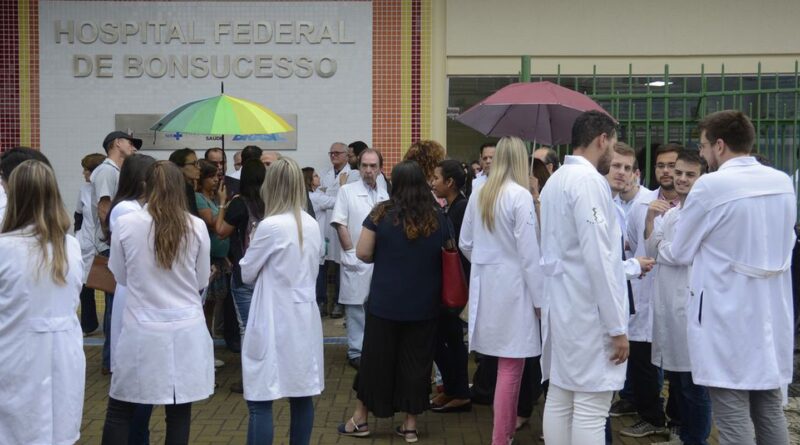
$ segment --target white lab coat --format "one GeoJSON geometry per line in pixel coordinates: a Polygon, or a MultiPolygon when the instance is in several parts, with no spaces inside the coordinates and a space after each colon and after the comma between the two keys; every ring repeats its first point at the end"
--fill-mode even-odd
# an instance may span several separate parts
{"type": "MultiPolygon", "coordinates": [[[[330,224],[333,212],[333,209],[328,209],[324,214],[324,219],[319,220],[320,226],[325,228],[323,235],[323,241],[326,246],[326,254],[325,259],[339,263],[341,255],[341,247],[336,230],[330,224]]],[[[339,175],[346,173],[348,176],[351,171],[349,164],[346,164],[337,175],[332,167],[325,171],[320,177],[321,188],[324,189],[324,193],[331,197],[336,198],[341,187],[339,184],[339,175]]]]}
{"type": "Polygon", "coordinates": [[[81,251],[78,241],[72,236],[66,236],[66,250],[68,265],[65,285],[58,285],[52,281],[49,268],[42,268],[40,250],[30,228],[0,234],[0,315],[0,426],[0,443],[12,445],[71,445],[79,439],[84,396],[85,374],[85,360],[81,327],[76,313],[82,284],[82,266],[81,251]]]}
{"type": "MultiPolygon", "coordinates": [[[[110,335],[109,339],[110,351],[110,368],[113,373],[116,359],[115,358],[115,352],[122,326],[122,319],[127,299],[127,287],[118,283],[115,289],[111,317],[110,335]]],[[[141,210],[142,207],[137,200],[120,201],[111,211],[109,217],[109,228],[113,235],[114,231],[117,226],[117,222],[120,217],[126,214],[141,210]]],[[[92,245],[92,257],[95,252],[92,245]]],[[[93,232],[89,231],[90,240],[93,232]]]]}
{"type": "MultiPolygon", "coordinates": [[[[649,273],[643,277],[639,276],[630,279],[633,296],[635,313],[629,319],[628,337],[629,341],[646,342],[652,342],[652,314],[651,303],[654,283],[653,281],[654,275],[649,273]]],[[[645,256],[644,233],[645,221],[650,202],[658,199],[659,189],[638,194],[628,214],[626,223],[627,233],[625,238],[633,257],[645,256]]],[[[655,219],[660,222],[662,217],[660,216],[655,219]]]]}
{"type": "Polygon", "coordinates": [[[694,185],[681,212],[670,251],[678,264],[693,265],[688,310],[688,340],[693,379],[698,385],[743,390],[763,390],[776,389],[787,385],[792,380],[793,332],[792,287],[790,274],[791,256],[795,240],[796,200],[791,179],[785,173],[760,165],[753,157],[738,157],[727,161],[715,172],[700,177],[694,185]]]}
{"type": "Polygon", "coordinates": [[[81,185],[78,202],[75,211],[83,216],[81,228],[75,235],[81,247],[84,268],[83,281],[85,283],[95,255],[97,254],[94,244],[95,230],[96,224],[91,212],[92,184],[87,182],[81,185]]]}
{"type": "Polygon", "coordinates": [[[687,323],[686,308],[689,292],[690,266],[676,264],[669,248],[675,233],[675,226],[680,216],[680,208],[672,208],[662,218],[655,221],[653,233],[645,242],[646,254],[656,260],[656,265],[650,273],[653,277],[653,291],[651,304],[652,316],[652,364],[668,371],[679,372],[691,372],[691,368],[687,338],[687,323]]]}
{"type": "Polygon", "coordinates": [[[7,205],[7,198],[5,190],[5,188],[0,185],[0,225],[1,227],[4,220],[5,213],[7,205]]]}
{"type": "Polygon", "coordinates": [[[207,286],[210,274],[210,242],[206,224],[199,218],[187,214],[190,230],[182,253],[177,256],[170,271],[157,266],[154,249],[153,221],[146,208],[120,217],[113,232],[109,266],[119,284],[127,287],[127,299],[115,355],[115,367],[111,381],[110,396],[118,400],[147,404],[180,404],[205,399],[213,393],[214,379],[213,344],[206,326],[199,290],[207,286]]]}
{"type": "Polygon", "coordinates": [[[332,210],[336,201],[336,198],[325,193],[318,189],[315,191],[309,193],[309,198],[312,204],[313,209],[320,231],[321,238],[323,241],[323,246],[322,255],[320,259],[320,264],[324,263],[327,253],[328,245],[324,242],[326,230],[329,228],[327,223],[328,219],[328,212],[332,210]]]}
{"type": "Polygon", "coordinates": [[[323,338],[321,321],[316,301],[315,285],[319,269],[318,259],[323,250],[317,222],[309,215],[302,212],[303,245],[301,251],[296,220],[292,213],[268,217],[259,223],[246,254],[240,262],[243,282],[255,284],[242,351],[242,367],[245,399],[253,401],[273,400],[285,397],[300,397],[320,394],[324,388],[323,338]]]}
{"type": "Polygon", "coordinates": [[[543,352],[542,359],[543,376],[559,387],[573,391],[596,392],[621,389],[624,384],[627,362],[617,366],[609,359],[613,354],[611,336],[626,334],[629,314],[626,284],[622,264],[622,237],[608,183],[586,159],[580,156],[566,156],[564,165],[552,175],[543,189],[541,197],[542,245],[542,268],[544,275],[545,302],[542,313],[543,352]]]}
{"type": "Polygon", "coordinates": [[[373,198],[362,180],[358,182],[346,184],[340,189],[332,214],[331,225],[340,224],[347,227],[354,247],[348,251],[342,251],[339,261],[341,265],[340,274],[340,282],[339,303],[355,305],[363,304],[368,296],[374,264],[367,264],[356,258],[355,250],[362,228],[363,223],[375,204],[389,199],[386,189],[376,187],[373,198]]]}
{"type": "Polygon", "coordinates": [[[519,358],[539,356],[541,352],[540,324],[533,308],[542,306],[542,285],[543,277],[539,264],[539,247],[536,234],[537,221],[532,198],[529,191],[512,181],[506,181],[499,195],[495,207],[495,229],[491,233],[483,224],[478,200],[480,192],[476,191],[470,197],[462,224],[459,240],[459,247],[464,255],[471,263],[469,294],[469,350],[498,357],[519,358]]]}

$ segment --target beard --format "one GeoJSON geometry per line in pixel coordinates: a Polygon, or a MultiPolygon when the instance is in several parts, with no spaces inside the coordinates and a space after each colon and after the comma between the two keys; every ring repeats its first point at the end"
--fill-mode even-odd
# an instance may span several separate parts
{"type": "Polygon", "coordinates": [[[597,171],[603,176],[608,175],[613,157],[612,152],[613,151],[609,150],[603,154],[598,161],[597,167],[597,171]]]}

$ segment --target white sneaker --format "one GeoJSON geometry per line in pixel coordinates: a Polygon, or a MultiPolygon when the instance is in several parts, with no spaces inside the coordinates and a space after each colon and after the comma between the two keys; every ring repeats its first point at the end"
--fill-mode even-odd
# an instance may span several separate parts
{"type": "Polygon", "coordinates": [[[225,362],[221,360],[217,359],[215,359],[214,366],[215,368],[219,368],[225,365],[225,362]]]}

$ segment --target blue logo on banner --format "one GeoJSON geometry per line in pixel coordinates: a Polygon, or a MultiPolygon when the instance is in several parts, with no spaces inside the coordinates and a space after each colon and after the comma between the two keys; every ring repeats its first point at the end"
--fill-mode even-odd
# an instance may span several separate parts
{"type": "Polygon", "coordinates": [[[179,132],[174,132],[176,133],[169,133],[165,136],[169,138],[173,138],[176,140],[180,140],[183,136],[183,134],[179,132]]]}
{"type": "Polygon", "coordinates": [[[280,142],[287,141],[286,138],[279,134],[270,134],[266,135],[234,135],[232,141],[265,141],[280,142]]]}

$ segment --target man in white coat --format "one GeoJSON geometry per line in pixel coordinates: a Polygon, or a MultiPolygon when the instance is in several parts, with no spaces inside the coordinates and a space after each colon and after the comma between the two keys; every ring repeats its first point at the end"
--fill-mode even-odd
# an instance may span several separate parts
{"type": "Polygon", "coordinates": [[[474,190],[486,182],[490,173],[493,160],[496,151],[496,147],[494,143],[484,143],[480,149],[480,159],[481,171],[472,182],[472,190],[474,190]]]}
{"type": "Polygon", "coordinates": [[[663,369],[670,383],[669,388],[670,398],[678,398],[680,418],[680,441],[687,444],[706,444],[711,430],[711,404],[706,387],[693,384],[686,333],[687,319],[685,310],[689,292],[690,266],[675,264],[669,250],[674,234],[675,225],[680,217],[680,212],[687,196],[693,185],[706,169],[706,164],[695,150],[684,150],[678,156],[674,170],[674,185],[682,204],[672,209],[666,200],[655,200],[649,206],[646,218],[644,234],[647,254],[656,257],[658,263],[654,273],[653,297],[651,302],[652,314],[652,364],[663,369]]]}
{"type": "Polygon", "coordinates": [[[377,203],[388,200],[389,196],[385,189],[377,186],[377,177],[383,164],[380,155],[375,149],[368,149],[363,151],[359,159],[360,181],[344,185],[340,189],[332,212],[331,225],[336,230],[341,248],[340,264],[341,265],[339,303],[344,305],[347,319],[348,361],[355,368],[359,368],[365,321],[364,303],[368,294],[374,265],[365,263],[356,258],[355,250],[361,231],[363,222],[377,203]]]}
{"type": "Polygon", "coordinates": [[[795,240],[796,199],[791,178],[782,172],[759,164],[750,154],[755,138],[754,128],[748,117],[739,111],[725,110],[708,115],[700,123],[700,153],[706,160],[712,173],[703,176],[694,185],[681,212],[670,251],[677,264],[692,265],[691,287],[687,309],[688,326],[687,330],[692,376],[695,383],[709,387],[713,413],[721,444],[759,444],[784,445],[789,443],[787,425],[782,408],[782,393],[792,379],[793,337],[792,289],[790,271],[792,252],[795,240]]]}
{"type": "Polygon", "coordinates": [[[542,192],[541,230],[545,299],[542,315],[542,328],[544,340],[542,363],[543,379],[551,379],[544,415],[545,442],[553,444],[600,445],[605,443],[604,429],[614,391],[623,387],[628,353],[627,326],[629,309],[622,261],[622,236],[608,184],[604,176],[608,171],[617,137],[614,120],[603,112],[592,111],[581,114],[575,121],[572,131],[574,155],[566,157],[563,165],[551,176],[542,192]]]}
{"type": "MultiPolygon", "coordinates": [[[[320,274],[327,276],[329,268],[334,268],[333,273],[335,277],[334,303],[330,314],[331,318],[341,318],[343,314],[343,307],[339,302],[340,284],[338,278],[340,274],[339,266],[341,248],[336,230],[329,224],[332,217],[333,209],[328,209],[319,217],[320,225],[327,228],[323,234],[323,239],[325,254],[325,260],[324,267],[320,269],[320,274]]],[[[323,172],[320,178],[320,185],[319,190],[329,196],[336,198],[342,184],[347,183],[349,174],[352,170],[348,162],[348,146],[341,142],[336,142],[331,145],[328,153],[331,164],[330,168],[323,172]]],[[[328,305],[326,300],[323,304],[328,305]]]]}

